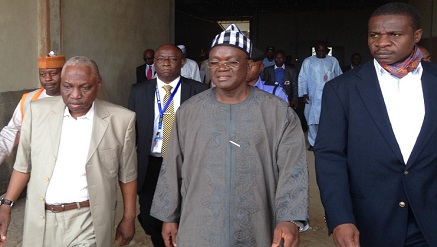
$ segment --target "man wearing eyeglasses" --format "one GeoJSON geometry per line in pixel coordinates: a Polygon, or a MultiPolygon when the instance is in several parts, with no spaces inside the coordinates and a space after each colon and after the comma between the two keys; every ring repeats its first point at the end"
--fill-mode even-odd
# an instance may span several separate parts
{"type": "Polygon", "coordinates": [[[299,243],[299,230],[305,230],[308,225],[308,175],[304,137],[298,117],[286,102],[271,94],[247,84],[246,79],[252,64],[250,57],[252,49],[252,43],[233,24],[217,36],[213,41],[208,63],[211,79],[216,86],[191,98],[179,108],[158,182],[150,215],[164,221],[162,235],[167,246],[268,246],[279,247],[283,239],[285,247],[296,247],[299,243]]]}
{"type": "Polygon", "coordinates": [[[140,209],[138,219],[146,233],[150,235],[154,246],[157,247],[165,246],[161,236],[162,222],[154,218],[149,215],[151,205],[161,165],[163,160],[168,134],[171,130],[173,122],[171,118],[182,103],[192,96],[208,88],[208,85],[180,76],[181,68],[184,64],[185,60],[181,51],[178,47],[172,44],[165,44],[158,48],[155,53],[154,62],[157,77],[149,81],[133,84],[131,90],[128,104],[128,108],[136,113],[137,149],[138,171],[138,190],[140,209]],[[166,89],[169,85],[172,89],[166,89]]]}
{"type": "Polygon", "coordinates": [[[143,59],[145,63],[141,65],[136,68],[136,83],[148,80],[150,80],[156,77],[156,72],[154,66],[154,50],[152,49],[146,49],[143,54],[143,59]]]}

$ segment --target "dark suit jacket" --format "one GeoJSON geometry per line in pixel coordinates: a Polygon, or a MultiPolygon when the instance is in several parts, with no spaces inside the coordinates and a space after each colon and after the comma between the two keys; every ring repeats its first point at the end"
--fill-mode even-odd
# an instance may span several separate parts
{"type": "MultiPolygon", "coordinates": [[[[138,82],[142,82],[147,80],[145,73],[146,67],[148,65],[144,64],[139,66],[136,68],[136,80],[137,84],[138,82]]],[[[154,73],[156,74],[156,70],[154,73]]]]}
{"type": "Polygon", "coordinates": [[[314,150],[315,156],[317,178],[330,234],[336,226],[346,223],[355,223],[360,232],[361,246],[404,246],[409,208],[411,208],[424,235],[430,246],[437,246],[437,113],[437,66],[423,62],[422,84],[425,107],[425,116],[420,133],[407,163],[405,164],[389,120],[383,97],[372,61],[330,81],[324,87],[320,122],[314,150]]]}
{"type": "MultiPolygon", "coordinates": [[[[284,90],[288,96],[289,101],[296,100],[298,100],[298,89],[297,78],[297,74],[294,68],[291,67],[286,65],[285,68],[284,81],[289,81],[290,83],[289,85],[285,85],[283,86],[284,90]]],[[[276,80],[275,79],[275,66],[271,66],[266,68],[265,68],[263,72],[263,79],[267,85],[275,85],[276,80]]]]}
{"type": "Polygon", "coordinates": [[[350,70],[351,70],[351,64],[341,67],[342,72],[344,73],[350,70]]]}
{"type": "MultiPolygon", "coordinates": [[[[153,131],[154,127],[155,111],[155,93],[157,81],[156,78],[148,81],[137,83],[132,85],[128,104],[128,108],[136,113],[136,125],[138,172],[138,193],[142,189],[147,170],[151,147],[152,139],[154,135],[153,131]]],[[[207,89],[207,85],[187,78],[181,77],[182,79],[181,85],[179,90],[181,90],[181,103],[182,103],[194,95],[207,89]]]]}

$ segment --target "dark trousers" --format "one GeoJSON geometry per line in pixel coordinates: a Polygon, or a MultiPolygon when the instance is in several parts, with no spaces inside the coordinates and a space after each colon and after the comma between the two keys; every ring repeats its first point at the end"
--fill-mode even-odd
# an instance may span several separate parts
{"type": "Polygon", "coordinates": [[[142,189],[138,192],[139,197],[140,211],[138,218],[139,221],[146,234],[150,235],[154,247],[165,247],[164,242],[161,235],[162,227],[162,221],[150,216],[150,211],[157,182],[162,162],[162,158],[152,157],[152,155],[149,159],[148,168],[144,184],[142,189]]]}
{"type": "Polygon", "coordinates": [[[307,132],[308,131],[308,127],[306,119],[304,115],[304,109],[306,104],[304,98],[302,97],[300,97],[298,101],[298,106],[296,110],[295,108],[295,111],[300,119],[301,125],[303,132],[307,132]]]}
{"type": "Polygon", "coordinates": [[[404,247],[429,247],[416,220],[412,211],[409,209],[408,221],[407,230],[407,234],[405,243],[404,247]]]}

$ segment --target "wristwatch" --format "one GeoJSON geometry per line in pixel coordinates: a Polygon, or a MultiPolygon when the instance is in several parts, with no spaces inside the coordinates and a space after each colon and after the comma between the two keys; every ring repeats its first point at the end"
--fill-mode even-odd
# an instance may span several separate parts
{"type": "Polygon", "coordinates": [[[298,227],[299,231],[302,231],[304,227],[304,224],[302,222],[298,221],[292,221],[290,222],[294,224],[298,227]]]}
{"type": "Polygon", "coordinates": [[[11,208],[14,204],[14,202],[10,200],[2,198],[1,198],[0,202],[0,206],[4,204],[7,205],[9,205],[11,208]]]}

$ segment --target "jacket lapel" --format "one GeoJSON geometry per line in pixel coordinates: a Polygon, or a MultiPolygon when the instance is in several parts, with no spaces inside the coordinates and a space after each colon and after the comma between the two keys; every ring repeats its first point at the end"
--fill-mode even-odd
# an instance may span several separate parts
{"type": "Polygon", "coordinates": [[[386,108],[381,89],[380,88],[379,83],[374,66],[372,59],[371,61],[362,66],[357,73],[357,75],[360,79],[356,84],[357,89],[368,112],[385,140],[390,147],[393,152],[400,161],[404,164],[403,158],[399,146],[397,142],[393,131],[391,125],[386,108]]]}
{"type": "Polygon", "coordinates": [[[89,152],[87,158],[87,163],[89,166],[88,162],[95,152],[101,141],[109,125],[108,121],[106,119],[110,115],[106,108],[103,104],[103,102],[97,99],[96,99],[94,103],[95,105],[95,113],[91,138],[89,152]]]}
{"type": "Polygon", "coordinates": [[[60,141],[62,126],[64,115],[65,107],[66,107],[61,97],[59,97],[59,100],[55,103],[51,109],[50,115],[51,115],[48,119],[50,131],[50,144],[53,157],[57,157],[60,141]]]}
{"type": "Polygon", "coordinates": [[[191,86],[183,80],[185,80],[185,78],[181,76],[181,100],[180,104],[181,104],[186,101],[186,100],[190,98],[191,92],[191,86]]]}
{"type": "MultiPolygon", "coordinates": [[[[148,111],[146,117],[151,116],[155,116],[155,105],[157,81],[157,79],[156,78],[151,81],[151,83],[146,83],[146,93],[145,97],[142,97],[140,98],[144,100],[144,106],[151,106],[147,108],[151,110],[150,111],[149,113],[148,111]]],[[[154,121],[154,117],[152,121],[153,123],[154,121]]],[[[138,106],[141,107],[143,106],[138,106]]]]}
{"type": "Polygon", "coordinates": [[[437,98],[435,95],[437,92],[437,71],[432,69],[430,65],[422,63],[423,71],[421,80],[425,107],[425,115],[421,130],[417,139],[414,147],[407,163],[407,167],[411,166],[419,156],[425,147],[431,137],[435,131],[437,127],[437,98]]]}

